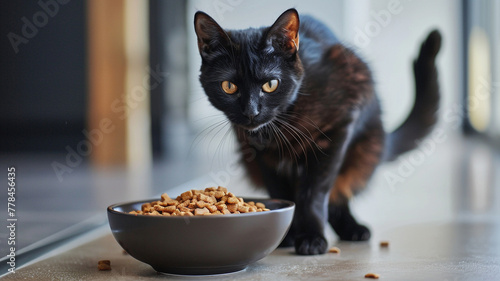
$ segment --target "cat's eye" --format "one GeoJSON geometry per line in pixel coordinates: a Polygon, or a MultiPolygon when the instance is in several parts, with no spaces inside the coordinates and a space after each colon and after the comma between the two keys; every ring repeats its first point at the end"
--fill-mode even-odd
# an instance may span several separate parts
{"type": "Polygon", "coordinates": [[[234,94],[238,89],[238,87],[234,84],[228,81],[223,81],[221,85],[222,88],[225,93],[230,94],[234,94]]]}
{"type": "Polygon", "coordinates": [[[265,83],[262,87],[263,91],[269,93],[273,92],[277,89],[278,85],[278,80],[274,79],[265,83]]]}

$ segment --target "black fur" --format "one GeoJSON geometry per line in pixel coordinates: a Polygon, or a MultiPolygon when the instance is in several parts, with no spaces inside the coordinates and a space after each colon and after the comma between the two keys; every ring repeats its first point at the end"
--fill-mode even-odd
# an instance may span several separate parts
{"type": "MultiPolygon", "coordinates": [[[[232,123],[240,145],[243,163],[250,177],[256,185],[266,187],[271,197],[296,201],[296,210],[292,228],[282,245],[294,245],[297,253],[306,255],[326,253],[327,243],[324,233],[325,224],[329,222],[342,240],[367,240],[371,236],[368,228],[357,223],[349,210],[348,199],[364,188],[376,167],[383,158],[386,137],[380,117],[380,106],[374,92],[372,76],[366,64],[352,51],[342,45],[328,28],[314,18],[306,16],[300,17],[294,8],[284,12],[272,26],[256,29],[236,30],[224,30],[214,20],[204,13],[198,12],[195,16],[195,28],[198,38],[198,45],[202,61],[200,81],[211,103],[225,114],[232,123]],[[279,85],[275,92],[269,93],[263,91],[262,85],[273,79],[278,79],[279,85]],[[239,88],[234,94],[226,94],[221,87],[223,81],[229,81],[239,88]]],[[[435,121],[434,114],[437,109],[437,73],[433,62],[439,49],[440,35],[435,30],[423,45],[419,57],[415,63],[415,74],[417,82],[417,101],[408,121],[389,138],[393,149],[389,148],[387,155],[392,158],[410,148],[396,139],[411,132],[411,139],[423,137],[435,121]]]]}

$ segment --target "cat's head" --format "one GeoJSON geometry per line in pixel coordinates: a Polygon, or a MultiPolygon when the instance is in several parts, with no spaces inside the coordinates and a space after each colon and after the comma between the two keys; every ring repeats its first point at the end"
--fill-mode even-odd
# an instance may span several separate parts
{"type": "Polygon", "coordinates": [[[303,67],[298,55],[299,41],[299,17],[296,9],[290,9],[283,13],[272,26],[258,29],[234,30],[224,30],[209,16],[202,12],[196,12],[194,24],[197,36],[199,52],[202,58],[200,81],[211,103],[225,114],[232,123],[249,131],[256,131],[272,121],[276,116],[285,111],[296,99],[303,75],[303,67]]]}

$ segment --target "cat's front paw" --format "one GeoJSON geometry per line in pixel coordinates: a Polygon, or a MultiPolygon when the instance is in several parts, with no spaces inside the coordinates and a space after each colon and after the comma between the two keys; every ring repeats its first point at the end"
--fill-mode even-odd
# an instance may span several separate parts
{"type": "Polygon", "coordinates": [[[295,240],[295,245],[296,253],[300,255],[315,255],[322,254],[326,253],[328,246],[326,239],[321,235],[308,234],[303,236],[297,237],[295,240]]]}

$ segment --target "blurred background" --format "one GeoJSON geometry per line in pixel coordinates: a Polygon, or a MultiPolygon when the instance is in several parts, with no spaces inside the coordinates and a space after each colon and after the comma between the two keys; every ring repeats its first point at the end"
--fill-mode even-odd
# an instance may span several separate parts
{"type": "MultiPolygon", "coordinates": [[[[38,1],[3,1],[0,10],[0,158],[5,185],[8,167],[16,167],[16,214],[18,218],[18,249],[26,260],[38,256],[61,241],[105,223],[105,206],[122,201],[151,198],[178,185],[203,176],[210,183],[230,186],[243,180],[244,176],[237,164],[234,141],[229,126],[219,123],[225,118],[209,104],[198,82],[200,62],[193,25],[194,12],[201,10],[212,16],[223,28],[234,29],[271,25],[284,10],[294,6],[301,14],[310,14],[325,22],[345,44],[356,51],[372,68],[384,113],[384,124],[388,131],[394,130],[406,117],[414,100],[412,62],[422,41],[432,29],[439,29],[443,37],[442,50],[437,60],[442,97],[439,128],[446,137],[422,163],[412,165],[417,172],[406,177],[427,176],[442,177],[443,184],[472,183],[485,192],[469,200],[467,189],[452,200],[477,209],[486,208],[491,188],[499,182],[495,177],[500,131],[500,82],[500,1],[478,0],[432,0],[418,1],[404,0],[268,1],[220,0],[197,1],[153,0],[145,1],[123,0],[42,0],[38,1]],[[443,169],[425,170],[441,151],[447,151],[443,169]],[[469,156],[457,157],[467,152],[469,156]]],[[[7,253],[6,234],[5,226],[0,232],[0,253],[7,253]]],[[[392,182],[379,180],[376,187],[397,190],[392,182]]],[[[387,164],[395,172],[401,167],[400,162],[387,164]]],[[[7,204],[5,187],[0,195],[2,204],[7,204]]]]}

